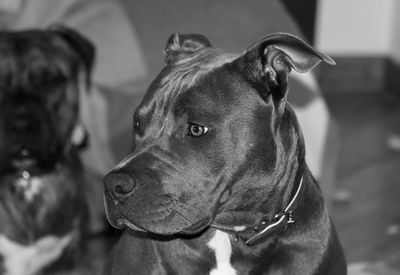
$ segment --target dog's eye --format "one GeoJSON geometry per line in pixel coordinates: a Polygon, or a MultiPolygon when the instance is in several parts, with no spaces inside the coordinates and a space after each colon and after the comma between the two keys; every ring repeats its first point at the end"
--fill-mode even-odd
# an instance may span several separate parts
{"type": "Polygon", "coordinates": [[[189,135],[195,137],[199,137],[205,134],[206,134],[209,129],[208,127],[199,125],[197,124],[191,123],[189,129],[189,135]]]}
{"type": "Polygon", "coordinates": [[[139,116],[137,112],[135,112],[133,116],[133,126],[136,131],[138,131],[139,130],[141,125],[140,126],[140,121],[139,116]]]}
{"type": "Polygon", "coordinates": [[[136,120],[134,122],[134,126],[137,131],[140,127],[140,122],[136,120]]]}

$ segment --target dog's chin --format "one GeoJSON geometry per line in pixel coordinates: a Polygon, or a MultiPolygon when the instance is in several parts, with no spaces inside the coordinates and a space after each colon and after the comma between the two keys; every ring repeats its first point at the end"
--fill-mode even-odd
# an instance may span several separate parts
{"type": "Polygon", "coordinates": [[[167,236],[180,234],[185,235],[195,235],[205,230],[211,224],[212,220],[211,216],[203,216],[191,217],[191,221],[189,223],[189,218],[185,218],[181,215],[154,216],[148,215],[140,217],[141,216],[136,216],[126,215],[120,208],[119,204],[112,200],[104,193],[104,202],[106,218],[113,227],[120,230],[127,229],[140,232],[146,232],[158,235],[163,235],[167,236]]]}
{"type": "Polygon", "coordinates": [[[177,229],[171,225],[171,227],[167,226],[159,227],[159,226],[152,228],[144,228],[131,222],[126,219],[117,219],[116,223],[113,226],[118,229],[125,229],[127,228],[134,231],[141,232],[146,232],[158,235],[163,235],[167,236],[180,234],[185,235],[195,235],[200,233],[210,226],[208,220],[203,220],[183,229],[177,229]]]}
{"type": "Polygon", "coordinates": [[[211,222],[211,219],[204,219],[195,223],[190,226],[185,228],[180,232],[179,232],[180,234],[189,235],[194,235],[200,233],[210,226],[211,222]]]}
{"type": "Polygon", "coordinates": [[[126,218],[122,217],[110,217],[110,213],[106,207],[106,215],[111,225],[115,228],[120,230],[127,229],[134,231],[141,232],[146,232],[158,235],[163,235],[167,236],[180,234],[185,235],[195,235],[200,233],[210,226],[211,219],[203,219],[190,225],[181,226],[173,221],[163,223],[157,222],[151,225],[151,221],[146,222],[146,225],[132,221],[126,218]]]}

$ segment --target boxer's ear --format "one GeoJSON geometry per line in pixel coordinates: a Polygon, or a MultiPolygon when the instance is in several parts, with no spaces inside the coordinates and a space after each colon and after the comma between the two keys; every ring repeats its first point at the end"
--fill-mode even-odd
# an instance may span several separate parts
{"type": "Polygon", "coordinates": [[[198,34],[185,34],[185,35],[174,33],[168,38],[167,43],[164,49],[165,59],[166,64],[173,64],[186,57],[202,49],[207,47],[211,47],[211,43],[209,41],[205,36],[198,34]]]}
{"type": "Polygon", "coordinates": [[[82,35],[76,31],[63,25],[52,25],[49,29],[57,34],[70,46],[72,50],[76,52],[79,58],[86,75],[86,83],[89,87],[91,76],[92,70],[95,60],[95,48],[93,44],[86,38],[82,35]]]}
{"type": "Polygon", "coordinates": [[[71,144],[75,147],[81,149],[85,148],[88,146],[89,140],[89,135],[87,130],[81,122],[78,122],[72,131],[71,136],[71,144]]]}
{"type": "Polygon", "coordinates": [[[281,105],[285,104],[288,88],[288,74],[293,69],[302,73],[312,70],[316,66],[322,61],[335,66],[335,62],[328,56],[319,52],[299,38],[290,34],[280,33],[274,33],[260,40],[248,48],[238,59],[234,61],[245,74],[250,82],[258,89],[261,95],[266,99],[271,95],[273,100],[281,105]]]}

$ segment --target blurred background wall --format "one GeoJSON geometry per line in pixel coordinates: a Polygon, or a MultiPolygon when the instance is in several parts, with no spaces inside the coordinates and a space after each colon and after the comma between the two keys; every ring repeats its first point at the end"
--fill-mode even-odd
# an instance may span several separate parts
{"type": "Polygon", "coordinates": [[[345,91],[368,91],[387,90],[397,92],[400,88],[400,82],[397,76],[400,74],[400,33],[399,29],[400,23],[400,1],[394,0],[337,0],[333,1],[327,0],[319,0],[317,7],[315,31],[315,46],[337,58],[340,70],[323,67],[321,77],[322,85],[330,90],[345,91]],[[351,81],[351,85],[346,84],[351,81]]]}
{"type": "Polygon", "coordinates": [[[400,23],[400,1],[396,0],[375,0],[371,1],[359,0],[320,0],[318,5],[316,31],[316,46],[322,50],[335,55],[358,56],[388,56],[400,62],[400,33],[397,28],[400,23]]]}

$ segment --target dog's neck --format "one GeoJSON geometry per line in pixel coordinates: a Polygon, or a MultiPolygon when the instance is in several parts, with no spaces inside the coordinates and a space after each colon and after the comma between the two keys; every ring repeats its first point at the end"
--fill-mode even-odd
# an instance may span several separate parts
{"type": "MultiPolygon", "coordinates": [[[[285,210],[288,205],[293,202],[294,204],[292,208],[295,216],[295,222],[282,230],[275,232],[256,245],[250,246],[245,242],[257,233],[252,231],[252,227],[247,224],[245,226],[233,228],[237,232],[225,231],[230,241],[232,253],[230,264],[236,268],[237,274],[246,274],[251,271],[247,269],[252,265],[241,265],[242,259],[246,259],[246,261],[254,261],[254,266],[261,262],[266,263],[263,270],[274,269],[275,259],[283,259],[289,267],[292,255],[287,254],[287,246],[296,245],[287,240],[293,240],[295,235],[309,235],[311,240],[314,232],[304,232],[302,228],[313,228],[310,224],[317,221],[329,222],[328,216],[325,208],[320,190],[311,173],[305,161],[305,157],[304,142],[301,130],[296,117],[291,107],[288,106],[285,111],[284,116],[281,122],[282,126],[277,131],[277,144],[278,156],[275,174],[273,177],[278,181],[277,186],[281,186],[280,190],[275,193],[273,199],[267,198],[260,208],[255,211],[253,222],[257,227],[260,223],[260,219],[273,220],[275,215],[285,210]],[[290,129],[289,135],[287,129],[290,129]]],[[[329,241],[321,236],[320,240],[321,244],[329,241]]],[[[310,267],[314,264],[310,262],[310,267]]],[[[328,224],[325,228],[329,228],[328,224]]]]}
{"type": "MultiPolygon", "coordinates": [[[[270,239],[274,240],[276,236],[278,236],[282,234],[297,222],[297,217],[296,213],[300,212],[298,208],[306,189],[304,181],[308,175],[309,171],[304,175],[305,171],[302,169],[297,172],[293,186],[291,190],[290,200],[287,204],[283,204],[277,209],[281,210],[271,213],[275,213],[271,219],[270,211],[266,210],[264,216],[259,217],[260,215],[260,211],[248,214],[250,215],[254,215],[254,223],[249,225],[225,226],[216,224],[212,224],[212,227],[218,230],[225,232],[233,237],[234,242],[238,243],[240,242],[244,243],[248,246],[254,246],[270,239]]],[[[282,199],[281,201],[286,201],[282,199]]]]}
{"type": "Polygon", "coordinates": [[[303,136],[295,114],[290,105],[287,105],[279,126],[275,139],[277,149],[276,150],[276,155],[277,157],[274,172],[271,178],[276,189],[265,196],[263,201],[258,210],[260,213],[264,213],[265,218],[272,220],[276,214],[282,213],[291,202],[297,191],[302,191],[298,196],[302,196],[303,190],[297,190],[308,169],[305,160],[305,148],[303,136]]]}
{"type": "MultiPolygon", "coordinates": [[[[297,199],[294,209],[295,219],[295,223],[288,226],[287,229],[280,231],[257,244],[252,246],[248,246],[245,241],[249,237],[245,235],[237,241],[234,234],[229,234],[233,251],[231,259],[231,264],[238,267],[238,274],[247,274],[250,270],[246,270],[247,266],[240,266],[240,259],[247,258],[252,258],[255,263],[264,263],[263,270],[272,270],[275,268],[285,266],[289,267],[293,262],[295,255],[290,252],[298,247],[304,247],[304,253],[312,251],[316,256],[307,263],[310,268],[314,266],[313,260],[318,259],[317,255],[323,251],[318,251],[321,247],[325,247],[330,240],[327,233],[330,229],[330,224],[326,208],[325,208],[320,190],[311,173],[306,166],[303,175],[303,185],[300,195],[297,199]],[[324,223],[325,232],[320,232],[315,229],[317,223],[324,223]],[[320,247],[314,246],[317,241],[320,247]]],[[[293,274],[291,271],[286,274],[293,274]]],[[[310,273],[301,273],[305,275],[310,273]]]]}
{"type": "MultiPolygon", "coordinates": [[[[289,108],[281,120],[281,126],[276,133],[275,139],[276,147],[274,154],[276,157],[273,172],[265,172],[266,176],[247,177],[245,176],[239,180],[244,181],[242,185],[249,181],[248,185],[252,185],[257,186],[257,192],[251,194],[243,193],[241,189],[236,190],[232,186],[233,192],[231,196],[233,202],[228,201],[226,204],[221,206],[219,213],[213,222],[212,226],[228,232],[232,232],[249,237],[254,234],[253,229],[258,226],[263,222],[273,222],[276,215],[284,212],[298,190],[299,184],[306,168],[304,157],[304,141],[294,113],[289,108]],[[237,209],[233,207],[243,204],[235,202],[240,201],[247,201],[246,196],[252,196],[251,205],[247,204],[246,209],[241,208],[237,209]]],[[[266,151],[265,155],[270,154],[266,151]]]]}
{"type": "MultiPolygon", "coordinates": [[[[293,240],[303,240],[303,238],[296,238],[296,235],[309,236],[310,244],[301,244],[306,247],[313,244],[316,232],[312,231],[304,232],[304,228],[314,228],[309,225],[322,219],[320,215],[325,215],[324,222],[329,222],[318,187],[314,181],[310,172],[305,166],[304,177],[304,184],[302,188],[301,195],[297,200],[295,209],[298,214],[296,218],[296,222],[286,230],[275,235],[254,246],[248,246],[243,239],[247,238],[247,236],[238,237],[234,233],[213,228],[209,228],[204,232],[196,237],[178,237],[167,240],[153,240],[153,247],[157,254],[163,255],[166,260],[159,264],[166,268],[170,266],[178,267],[172,263],[169,264],[169,259],[178,259],[182,264],[188,260],[191,266],[201,274],[227,274],[231,275],[240,274],[250,274],[255,268],[262,268],[264,270],[273,270],[279,265],[278,261],[284,261],[287,267],[291,266],[293,254],[290,254],[291,247],[296,248],[296,244],[293,240]],[[314,205],[311,211],[309,205],[314,205]]],[[[321,237],[319,241],[323,244],[329,240],[321,237]]],[[[310,266],[314,265],[311,259],[310,266]]]]}

